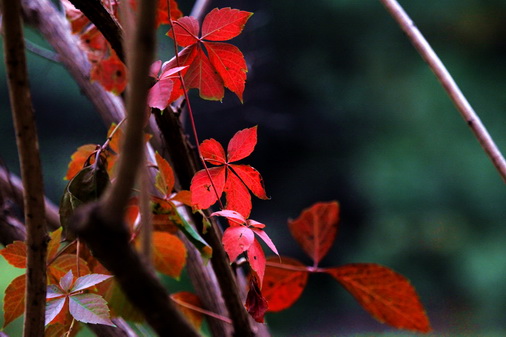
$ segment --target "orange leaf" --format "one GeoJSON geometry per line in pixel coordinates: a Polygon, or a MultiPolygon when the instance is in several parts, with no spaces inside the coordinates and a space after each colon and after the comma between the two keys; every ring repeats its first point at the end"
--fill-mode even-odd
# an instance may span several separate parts
{"type": "Polygon", "coordinates": [[[24,310],[25,296],[25,285],[26,275],[24,274],[14,278],[5,291],[4,303],[3,307],[4,313],[4,323],[3,327],[7,326],[10,323],[23,314],[24,310]]]}
{"type": "Polygon", "coordinates": [[[317,266],[320,261],[328,252],[335,239],[337,232],[337,227],[339,212],[339,204],[335,201],[330,202],[320,202],[315,204],[309,208],[304,210],[298,218],[288,223],[289,229],[293,236],[306,253],[314,260],[314,266],[317,266]]]}
{"type": "Polygon", "coordinates": [[[292,266],[302,268],[306,267],[301,263],[294,259],[286,257],[281,258],[283,262],[281,265],[279,262],[279,257],[268,257],[263,283],[262,293],[268,303],[268,311],[277,312],[290,307],[301,295],[307,283],[308,276],[308,272],[296,270],[293,270],[282,268],[284,264],[289,268],[292,266]]]}
{"type": "Polygon", "coordinates": [[[22,241],[15,241],[12,243],[7,245],[4,249],[0,250],[0,254],[5,258],[8,263],[15,267],[20,268],[26,268],[26,259],[27,253],[26,244],[22,241]]]}
{"type": "Polygon", "coordinates": [[[201,308],[202,305],[198,296],[190,292],[184,291],[172,294],[171,297],[175,302],[177,307],[196,329],[200,329],[203,321],[203,314],[199,312],[192,309],[191,307],[201,308]]]}
{"type": "Polygon", "coordinates": [[[164,274],[178,279],[186,262],[186,249],[182,241],[174,235],[164,232],[155,231],[153,234],[153,264],[158,271],[164,274]]]}
{"type": "Polygon", "coordinates": [[[57,253],[58,249],[60,245],[62,232],[62,227],[59,227],[58,229],[54,231],[50,234],[50,238],[51,238],[48,244],[47,253],[47,261],[50,261],[57,253]]]}
{"type": "Polygon", "coordinates": [[[92,144],[88,144],[79,147],[71,156],[71,162],[69,163],[67,172],[64,178],[66,180],[71,180],[83,168],[85,163],[90,156],[96,149],[96,145],[92,144]]]}
{"type": "Polygon", "coordinates": [[[77,271],[76,254],[62,254],[51,263],[48,268],[48,274],[54,278],[54,283],[61,279],[70,269],[75,277],[84,275],[91,274],[86,261],[79,257],[79,274],[77,271]]]}
{"type": "Polygon", "coordinates": [[[180,202],[184,204],[184,205],[191,206],[191,192],[187,190],[180,190],[176,195],[172,197],[172,200],[180,202]]]}
{"type": "Polygon", "coordinates": [[[364,309],[380,322],[384,322],[398,329],[405,329],[422,332],[429,332],[431,329],[429,321],[419,297],[414,288],[405,277],[386,267],[380,265],[369,263],[356,263],[334,268],[329,268],[324,271],[333,276],[344,288],[350,292],[364,309]]]}
{"type": "Polygon", "coordinates": [[[156,176],[155,185],[158,190],[165,196],[170,195],[174,186],[175,181],[174,174],[172,168],[168,162],[156,151],[155,156],[159,172],[156,176]]]}

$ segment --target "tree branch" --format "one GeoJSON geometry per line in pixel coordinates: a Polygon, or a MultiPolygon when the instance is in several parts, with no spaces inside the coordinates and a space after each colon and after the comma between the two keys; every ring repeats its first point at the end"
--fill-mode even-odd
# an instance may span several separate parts
{"type": "Polygon", "coordinates": [[[24,49],[23,29],[21,19],[21,7],[20,0],[3,0],[3,11],[4,49],[10,97],[23,184],[24,188],[24,203],[25,219],[27,230],[27,262],[25,304],[24,336],[42,336],[44,332],[44,317],[46,297],[46,255],[48,240],[46,225],[42,173],[40,161],[37,133],[30,92],[24,49]]]}
{"type": "MultiPolygon", "coordinates": [[[[11,173],[7,172],[7,170],[0,166],[0,192],[3,196],[4,202],[7,202],[7,200],[11,200],[11,202],[23,208],[23,186],[21,180],[15,175],[11,173]]],[[[52,231],[57,229],[60,225],[58,210],[58,207],[53,204],[48,198],[44,198],[45,211],[46,221],[48,229],[52,231]]]]}
{"type": "Polygon", "coordinates": [[[91,66],[86,56],[80,48],[78,38],[71,34],[67,20],[57,11],[51,1],[47,0],[22,0],[24,17],[27,22],[39,31],[55,50],[59,56],[59,60],[69,72],[83,92],[90,100],[94,105],[107,126],[114,122],[117,123],[123,119],[125,115],[125,110],[121,98],[105,91],[99,83],[91,82],[89,76],[91,66]]]}
{"type": "Polygon", "coordinates": [[[396,0],[380,0],[408,37],[413,45],[417,50],[436,76],[470,128],[491,160],[505,182],[506,182],[506,161],[490,135],[478,116],[471,106],[442,62],[410,18],[396,0]]]}
{"type": "Polygon", "coordinates": [[[162,336],[198,336],[198,334],[171,302],[165,289],[150,268],[130,244],[130,237],[127,227],[123,224],[124,209],[128,201],[143,158],[144,137],[143,132],[149,83],[148,72],[154,56],[155,46],[155,27],[153,18],[156,12],[156,0],[145,0],[140,3],[132,44],[128,49],[127,65],[130,71],[130,76],[127,100],[127,124],[118,165],[117,179],[107,190],[99,202],[83,206],[76,210],[75,219],[72,224],[74,230],[84,241],[99,261],[115,275],[116,279],[131,302],[141,310],[149,324],[162,336]]]}

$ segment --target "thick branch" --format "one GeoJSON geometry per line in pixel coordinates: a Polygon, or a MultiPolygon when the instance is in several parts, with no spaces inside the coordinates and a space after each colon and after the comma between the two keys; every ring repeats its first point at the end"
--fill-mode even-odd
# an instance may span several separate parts
{"type": "Polygon", "coordinates": [[[83,92],[95,106],[105,123],[108,127],[113,121],[117,123],[123,119],[125,115],[124,108],[122,101],[119,97],[105,91],[99,83],[90,81],[89,75],[91,66],[85,54],[80,48],[78,38],[71,34],[68,22],[55,8],[51,1],[47,0],[22,0],[24,17],[26,21],[37,29],[51,45],[59,55],[60,62],[65,66],[83,92]]]}
{"type": "Polygon", "coordinates": [[[169,300],[168,293],[151,270],[145,266],[145,262],[130,244],[130,234],[123,224],[104,222],[102,206],[98,203],[84,205],[77,209],[72,223],[73,229],[92,251],[94,256],[110,271],[114,274],[115,278],[128,298],[144,315],[147,321],[160,336],[189,336],[194,337],[199,336],[169,300]]]}
{"type": "Polygon", "coordinates": [[[123,47],[122,29],[120,25],[113,15],[105,8],[100,0],[70,0],[70,2],[86,16],[93,23],[109,42],[121,61],[125,63],[125,55],[123,47]]]}
{"type": "Polygon", "coordinates": [[[146,0],[141,2],[136,22],[132,44],[128,49],[129,53],[127,65],[130,71],[130,75],[127,99],[127,122],[124,141],[121,150],[116,181],[107,192],[103,200],[107,214],[103,215],[110,221],[118,222],[123,216],[123,210],[130,196],[131,190],[136,179],[139,167],[142,162],[144,146],[143,135],[147,103],[147,96],[150,83],[148,75],[150,66],[154,58],[155,52],[155,24],[153,19],[156,13],[156,0],[146,0]]]}
{"type": "Polygon", "coordinates": [[[20,0],[3,0],[3,14],[4,48],[10,97],[23,184],[24,188],[24,203],[25,219],[27,230],[27,262],[25,306],[24,336],[42,336],[44,332],[44,318],[46,294],[46,255],[48,238],[45,217],[43,183],[38,144],[37,132],[30,93],[24,48],[24,41],[21,17],[21,7],[20,0]]]}
{"type": "Polygon", "coordinates": [[[439,80],[464,119],[473,132],[483,148],[506,183],[506,161],[482,122],[471,106],[442,62],[410,18],[396,0],[380,0],[408,37],[414,46],[439,80]]]}

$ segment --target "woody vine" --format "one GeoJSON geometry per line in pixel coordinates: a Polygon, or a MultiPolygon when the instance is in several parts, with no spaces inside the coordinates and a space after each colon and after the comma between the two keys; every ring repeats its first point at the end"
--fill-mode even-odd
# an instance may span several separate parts
{"type": "MultiPolygon", "coordinates": [[[[74,336],[85,323],[98,334],[106,332],[114,336],[132,332],[126,321],[146,321],[158,335],[198,336],[204,317],[214,336],[269,336],[264,320],[266,312],[286,309],[296,302],[305,287],[309,273],[328,273],[357,299],[358,303],[376,319],[397,328],[423,332],[430,332],[430,323],[416,292],[407,279],[387,267],[368,263],[360,263],[324,268],[318,265],[336,239],[340,205],[336,202],[320,202],[303,211],[300,217],[288,223],[292,236],[315,263],[308,267],[294,259],[280,255],[268,235],[268,225],[249,218],[252,211],[251,194],[261,199],[269,199],[260,173],[250,165],[239,163],[253,152],[257,143],[257,125],[238,131],[231,137],[226,150],[214,138],[199,142],[198,125],[194,118],[187,90],[198,89],[201,99],[221,101],[227,87],[242,103],[248,68],[242,52],[229,41],[240,34],[253,13],[230,8],[216,8],[203,15],[202,22],[181,12],[176,1],[129,1],[121,5],[115,1],[92,2],[73,0],[62,0],[66,17],[89,64],[89,78],[108,91],[125,98],[126,116],[107,116],[118,124],[112,124],[103,144],[82,145],[72,156],[66,176],[68,182],[59,209],[61,229],[52,228],[49,240],[45,231],[46,223],[29,222],[31,218],[46,219],[51,211],[44,203],[40,184],[41,176],[28,169],[38,157],[35,130],[29,132],[34,138],[24,146],[25,136],[18,138],[25,197],[26,244],[22,233],[14,234],[10,244],[0,251],[9,264],[31,271],[13,280],[6,292],[4,302],[4,325],[25,314],[25,336],[74,336]],[[161,284],[153,270],[178,279],[184,267],[189,269],[196,294],[182,293],[170,294],[161,284]],[[168,24],[166,43],[172,43],[176,55],[168,61],[154,61],[155,30],[168,24]],[[180,118],[185,113],[189,118],[195,147],[188,143],[180,118]],[[261,241],[276,255],[266,259],[261,241]]],[[[3,10],[7,69],[26,81],[26,70],[15,70],[12,59],[22,60],[23,49],[12,47],[22,41],[19,18],[20,1],[4,1],[3,10]]],[[[17,93],[14,79],[10,84],[14,118],[26,115],[30,126],[31,107],[15,104],[30,101],[27,85],[17,93]]],[[[41,6],[46,10],[52,4],[42,1],[30,1],[41,6]]]]}

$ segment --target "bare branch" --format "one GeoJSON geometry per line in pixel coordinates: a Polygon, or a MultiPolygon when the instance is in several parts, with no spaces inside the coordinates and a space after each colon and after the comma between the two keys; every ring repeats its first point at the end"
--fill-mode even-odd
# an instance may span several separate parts
{"type": "Polygon", "coordinates": [[[25,306],[24,336],[42,336],[44,332],[44,317],[46,297],[46,257],[48,238],[46,225],[42,172],[40,161],[38,140],[34,114],[31,99],[25,56],[23,30],[21,19],[21,7],[20,0],[3,0],[3,10],[4,52],[12,111],[24,190],[24,209],[27,232],[27,262],[25,306]]]}
{"type": "Polygon", "coordinates": [[[448,71],[442,62],[410,18],[396,0],[380,0],[408,37],[411,42],[434,73],[450,97],[453,102],[491,160],[505,182],[506,182],[506,161],[490,135],[478,116],[469,103],[448,71]]]}
{"type": "MultiPolygon", "coordinates": [[[[6,171],[3,167],[0,167],[0,189],[5,199],[10,199],[16,204],[22,207],[23,193],[23,186],[21,180],[15,175],[6,171]]],[[[46,222],[49,230],[54,230],[61,226],[60,225],[58,210],[58,207],[53,204],[49,199],[45,198],[44,199],[46,222]]]]}

